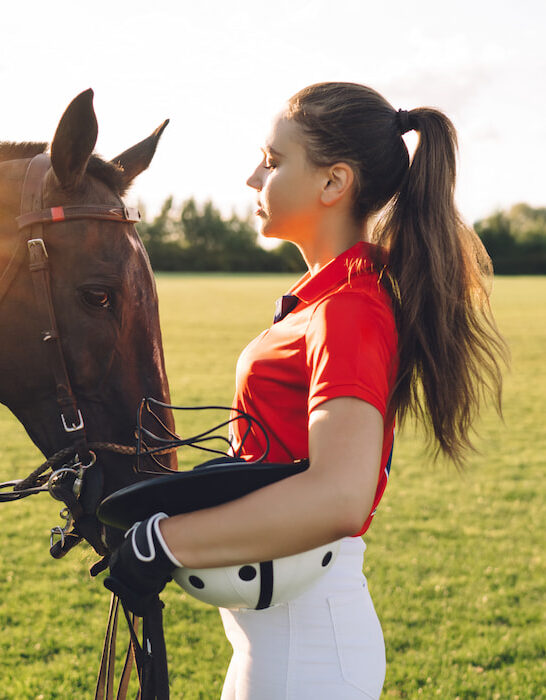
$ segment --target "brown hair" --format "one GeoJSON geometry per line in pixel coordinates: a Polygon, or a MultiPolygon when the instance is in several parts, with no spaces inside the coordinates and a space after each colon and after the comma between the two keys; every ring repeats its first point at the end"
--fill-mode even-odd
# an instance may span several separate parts
{"type": "Polygon", "coordinates": [[[372,238],[389,251],[389,275],[381,275],[393,297],[399,340],[399,373],[390,401],[390,411],[402,422],[410,412],[423,422],[438,448],[458,465],[462,464],[464,451],[471,446],[469,431],[485,394],[492,394],[500,413],[502,380],[499,361],[507,357],[506,347],[495,326],[488,301],[487,284],[492,269],[490,260],[476,233],[462,221],[454,202],[457,140],[453,124],[442,112],[429,108],[414,109],[401,115],[380,95],[368,87],[351,83],[320,83],[303,89],[289,100],[286,115],[302,127],[308,159],[318,167],[341,161],[350,164],[355,174],[354,217],[359,221],[381,212],[372,238]],[[419,132],[419,142],[411,163],[401,132],[408,128],[419,132]]]}

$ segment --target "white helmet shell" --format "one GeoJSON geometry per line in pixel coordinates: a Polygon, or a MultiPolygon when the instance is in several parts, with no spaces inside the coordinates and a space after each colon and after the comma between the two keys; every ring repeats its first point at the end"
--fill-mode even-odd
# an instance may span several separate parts
{"type": "Polygon", "coordinates": [[[265,562],[226,567],[199,569],[179,568],[174,571],[173,578],[184,590],[197,599],[215,606],[232,609],[262,609],[294,599],[306,590],[331,567],[339,551],[340,540],[299,554],[265,562]]]}

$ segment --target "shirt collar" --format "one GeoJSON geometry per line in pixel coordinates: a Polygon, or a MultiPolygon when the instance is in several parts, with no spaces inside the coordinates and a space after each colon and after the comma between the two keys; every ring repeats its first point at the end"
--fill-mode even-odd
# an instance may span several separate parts
{"type": "Polygon", "coordinates": [[[387,262],[387,255],[383,249],[371,243],[360,241],[327,263],[314,276],[308,271],[287,293],[295,296],[305,303],[311,303],[319,299],[328,292],[338,287],[349,279],[350,275],[358,275],[374,271],[379,272],[387,262]],[[381,265],[378,271],[377,264],[381,265]]]}

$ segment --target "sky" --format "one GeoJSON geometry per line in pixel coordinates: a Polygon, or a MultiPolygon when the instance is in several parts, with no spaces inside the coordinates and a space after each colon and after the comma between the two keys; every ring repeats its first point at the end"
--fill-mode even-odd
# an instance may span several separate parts
{"type": "Polygon", "coordinates": [[[65,107],[80,92],[92,86],[100,130],[96,150],[108,160],[148,135],[166,118],[171,118],[149,170],[139,176],[126,200],[128,204],[143,202],[150,218],[170,194],[178,204],[193,195],[200,203],[210,198],[227,216],[234,211],[243,216],[254,208],[255,195],[244,183],[257,164],[272,119],[290,96],[305,85],[330,79],[364,83],[381,92],[397,110],[429,105],[444,110],[458,130],[460,156],[456,199],[464,217],[471,222],[523,200],[534,206],[546,206],[546,41],[546,3],[542,0],[460,0],[455,4],[428,0],[273,0],[208,1],[204,0],[95,0],[83,3],[72,0],[29,0],[9,3],[2,9],[0,141],[50,141],[65,107]]]}

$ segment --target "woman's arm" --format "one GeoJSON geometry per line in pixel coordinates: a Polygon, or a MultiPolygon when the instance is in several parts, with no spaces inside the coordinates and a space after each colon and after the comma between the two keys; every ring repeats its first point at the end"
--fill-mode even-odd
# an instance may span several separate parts
{"type": "Polygon", "coordinates": [[[371,510],[378,480],[383,438],[383,418],[375,407],[357,398],[341,397],[324,402],[309,415],[309,448],[310,466],[308,470],[263,488],[234,501],[212,508],[171,517],[160,522],[160,528],[164,538],[175,557],[187,567],[196,568],[223,566],[268,560],[301,552],[355,533],[360,529],[371,510]]]}

